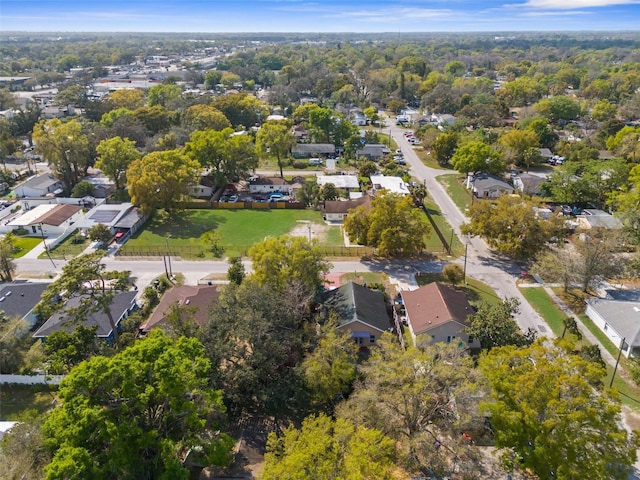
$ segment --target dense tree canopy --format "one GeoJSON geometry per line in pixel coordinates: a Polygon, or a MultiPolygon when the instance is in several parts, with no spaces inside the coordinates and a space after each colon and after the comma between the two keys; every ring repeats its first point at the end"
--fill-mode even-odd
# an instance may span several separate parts
{"type": "Polygon", "coordinates": [[[142,158],[134,161],[129,165],[126,174],[129,191],[133,204],[140,206],[146,212],[151,212],[157,209],[164,209],[171,210],[176,208],[176,202],[187,193],[187,187],[196,180],[200,166],[198,162],[192,159],[178,150],[170,150],[150,153],[142,158]]]}
{"type": "Polygon", "coordinates": [[[114,181],[117,190],[123,187],[127,169],[131,162],[140,158],[140,154],[135,146],[135,142],[126,138],[122,139],[121,137],[117,136],[101,141],[96,148],[96,150],[99,156],[95,166],[114,181]]]}
{"type": "MultiPolygon", "coordinates": [[[[514,452],[521,466],[531,469],[542,480],[577,480],[582,478],[607,479],[626,479],[636,458],[637,440],[620,426],[620,405],[599,387],[605,372],[602,366],[571,354],[556,346],[546,347],[540,342],[526,348],[508,347],[494,349],[480,359],[480,367],[490,382],[493,400],[483,405],[490,413],[497,446],[514,452]]],[[[514,458],[506,454],[506,459],[514,458]]]]}
{"type": "Polygon", "coordinates": [[[202,345],[195,339],[180,338],[174,341],[156,329],[145,339],[110,358],[98,356],[75,367],[61,385],[58,394],[62,404],[48,416],[44,425],[46,444],[53,453],[52,462],[44,469],[47,480],[85,477],[105,480],[111,477],[149,479],[159,478],[188,479],[190,474],[182,465],[182,459],[190,448],[201,448],[208,461],[221,465],[230,460],[229,452],[233,442],[227,435],[217,433],[220,414],[224,411],[220,392],[207,387],[211,365],[204,354],[202,345]]]}
{"type": "Polygon", "coordinates": [[[369,211],[362,206],[357,207],[345,220],[344,227],[351,241],[377,248],[379,255],[387,257],[404,256],[411,256],[421,252],[425,246],[424,237],[429,234],[430,228],[421,212],[413,206],[411,196],[404,196],[387,192],[382,192],[373,199],[369,211]]]}

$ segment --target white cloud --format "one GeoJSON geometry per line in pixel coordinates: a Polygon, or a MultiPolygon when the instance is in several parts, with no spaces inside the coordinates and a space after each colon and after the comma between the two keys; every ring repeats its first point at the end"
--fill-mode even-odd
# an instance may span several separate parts
{"type": "Polygon", "coordinates": [[[640,4],[640,1],[636,0],[528,0],[523,6],[532,8],[553,9],[563,10],[596,7],[605,7],[619,5],[623,5],[640,4]]]}

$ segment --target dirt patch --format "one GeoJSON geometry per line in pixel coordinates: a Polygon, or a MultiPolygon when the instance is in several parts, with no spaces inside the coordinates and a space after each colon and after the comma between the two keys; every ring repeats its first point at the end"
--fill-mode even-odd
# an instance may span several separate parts
{"type": "Polygon", "coordinates": [[[300,223],[293,228],[288,234],[294,236],[304,237],[308,239],[316,239],[319,243],[323,243],[328,237],[328,233],[330,229],[329,225],[318,223],[300,223]]]}

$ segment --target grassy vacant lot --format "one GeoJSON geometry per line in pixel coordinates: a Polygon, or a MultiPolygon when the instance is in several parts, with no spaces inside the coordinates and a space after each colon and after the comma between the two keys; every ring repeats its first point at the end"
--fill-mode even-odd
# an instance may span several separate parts
{"type": "Polygon", "coordinates": [[[431,168],[443,170],[446,169],[438,163],[435,158],[431,153],[431,149],[425,149],[423,146],[413,147],[415,152],[423,163],[425,165],[431,168]]]}
{"type": "MultiPolygon", "coordinates": [[[[497,304],[500,300],[500,298],[492,288],[482,282],[467,277],[466,284],[458,284],[455,288],[462,291],[466,294],[467,298],[471,304],[477,304],[481,301],[486,301],[491,304],[497,304]]],[[[419,273],[416,277],[417,282],[421,286],[435,281],[443,283],[446,283],[441,273],[419,273]]]]}
{"type": "Polygon", "coordinates": [[[30,251],[36,246],[42,242],[42,239],[38,237],[15,237],[14,242],[14,247],[13,258],[19,258],[23,256],[30,251]]]}
{"type": "Polygon", "coordinates": [[[469,192],[459,180],[462,177],[458,174],[450,174],[437,177],[438,182],[442,184],[450,197],[462,212],[466,211],[471,203],[471,197],[469,192]]]}
{"type": "Polygon", "coordinates": [[[199,248],[203,246],[201,235],[212,230],[217,232],[220,245],[224,246],[226,255],[237,251],[242,251],[269,236],[279,236],[289,233],[295,228],[307,230],[306,222],[310,222],[312,236],[318,239],[320,245],[343,245],[339,227],[327,227],[323,222],[321,213],[316,211],[275,209],[271,210],[206,210],[187,210],[167,216],[158,215],[149,221],[145,228],[127,242],[127,247],[165,247],[168,242],[169,247],[190,247],[199,248]]]}
{"type": "Polygon", "coordinates": [[[26,385],[5,384],[0,386],[0,417],[4,420],[13,421],[18,420],[19,415],[25,411],[31,409],[35,410],[39,413],[43,413],[52,408],[55,395],[55,387],[51,387],[44,385],[36,385],[32,386],[26,385]]]}

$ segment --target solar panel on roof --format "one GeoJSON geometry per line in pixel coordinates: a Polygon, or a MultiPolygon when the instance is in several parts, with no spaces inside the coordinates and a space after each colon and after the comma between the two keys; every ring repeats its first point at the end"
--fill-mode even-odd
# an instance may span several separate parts
{"type": "Polygon", "coordinates": [[[116,217],[120,212],[119,210],[98,210],[92,214],[89,218],[94,221],[100,223],[111,223],[116,217]]]}

